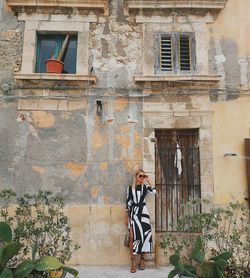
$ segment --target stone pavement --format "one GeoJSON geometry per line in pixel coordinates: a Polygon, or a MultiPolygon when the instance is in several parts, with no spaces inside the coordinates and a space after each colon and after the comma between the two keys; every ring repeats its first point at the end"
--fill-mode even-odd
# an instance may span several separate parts
{"type": "MultiPolygon", "coordinates": [[[[156,267],[148,268],[143,271],[142,271],[138,269],[136,273],[130,273],[129,268],[129,266],[78,266],[80,267],[75,267],[79,272],[79,278],[167,278],[168,273],[171,271],[171,267],[156,267]]],[[[73,277],[72,276],[72,275],[67,275],[67,278],[73,277]]]]}

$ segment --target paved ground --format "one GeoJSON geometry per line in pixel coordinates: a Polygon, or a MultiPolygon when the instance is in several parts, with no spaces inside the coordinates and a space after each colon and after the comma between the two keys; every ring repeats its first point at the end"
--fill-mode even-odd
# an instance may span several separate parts
{"type": "MultiPolygon", "coordinates": [[[[171,267],[157,267],[145,269],[144,271],[139,270],[138,269],[136,273],[130,273],[129,269],[129,265],[128,267],[106,266],[95,266],[87,267],[83,266],[85,267],[76,267],[79,271],[79,278],[133,278],[167,278],[168,273],[171,271],[171,267]]],[[[67,278],[73,277],[68,275],[67,278]]]]}

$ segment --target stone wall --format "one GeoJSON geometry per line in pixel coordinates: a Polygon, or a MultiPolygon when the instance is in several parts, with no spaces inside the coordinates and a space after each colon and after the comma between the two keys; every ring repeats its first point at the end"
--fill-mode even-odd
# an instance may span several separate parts
{"type": "MultiPolygon", "coordinates": [[[[82,246],[72,259],[71,264],[100,265],[124,265],[129,263],[129,250],[122,245],[126,230],[124,223],[126,187],[131,184],[134,171],[142,166],[154,178],[155,169],[154,150],[154,129],[175,129],[198,128],[201,153],[201,185],[202,195],[213,199],[215,191],[212,146],[212,111],[210,103],[210,87],[201,88],[199,83],[182,86],[181,82],[173,84],[158,82],[155,90],[153,82],[134,83],[134,75],[154,75],[154,32],[173,31],[195,31],[197,35],[198,74],[210,74],[217,73],[221,75],[218,92],[223,92],[223,97],[218,93],[212,100],[217,101],[230,98],[228,92],[238,92],[242,85],[247,89],[249,76],[247,55],[249,49],[242,49],[235,38],[224,36],[225,31],[219,29],[219,25],[235,7],[235,1],[230,1],[227,7],[221,12],[222,16],[201,13],[172,15],[169,11],[166,15],[161,11],[159,17],[155,12],[125,15],[122,0],[110,2],[109,15],[79,14],[69,16],[45,14],[19,14],[19,19],[4,5],[1,13],[0,28],[0,189],[10,188],[19,193],[49,190],[62,195],[67,203],[66,212],[71,220],[74,239],[82,246]],[[80,28],[84,33],[82,39],[88,45],[80,44],[81,49],[87,56],[81,57],[77,68],[82,75],[91,72],[97,76],[97,83],[93,85],[88,84],[75,90],[71,89],[40,88],[33,82],[29,88],[20,88],[14,80],[14,73],[32,73],[35,56],[35,35],[37,29],[44,31],[45,26],[53,30],[56,21],[57,28],[80,28]],[[97,115],[97,101],[102,101],[102,115],[97,115]],[[30,46],[33,53],[29,52],[23,45],[30,46]],[[84,18],[84,24],[80,21],[84,18]]],[[[155,251],[146,258],[151,263],[164,264],[162,253],[158,246],[160,237],[154,234],[155,251]]],[[[154,198],[149,198],[148,203],[154,230],[155,213],[154,198]]],[[[215,109],[217,117],[221,111],[215,109]]],[[[226,25],[225,30],[231,29],[226,25]]],[[[224,143],[216,141],[218,145],[224,143]]]]}

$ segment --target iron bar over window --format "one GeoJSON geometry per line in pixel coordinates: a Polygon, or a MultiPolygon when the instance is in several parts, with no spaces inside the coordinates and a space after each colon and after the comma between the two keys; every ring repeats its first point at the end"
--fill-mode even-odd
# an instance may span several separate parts
{"type": "MultiPolygon", "coordinates": [[[[156,160],[156,169],[155,173],[156,181],[156,188],[158,193],[156,197],[156,231],[160,232],[169,231],[176,231],[176,227],[177,221],[183,213],[182,205],[194,199],[200,198],[201,194],[200,175],[199,139],[199,134],[197,129],[189,129],[185,130],[156,130],[157,145],[155,150],[156,160]]],[[[194,212],[200,212],[200,207],[198,204],[194,212]]]]}

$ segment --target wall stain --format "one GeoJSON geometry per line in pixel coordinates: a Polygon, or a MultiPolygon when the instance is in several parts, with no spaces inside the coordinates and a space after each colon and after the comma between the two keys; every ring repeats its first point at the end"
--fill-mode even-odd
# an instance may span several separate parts
{"type": "Polygon", "coordinates": [[[88,166],[72,162],[70,162],[64,165],[66,169],[67,168],[70,171],[71,175],[75,175],[73,176],[79,175],[84,172],[86,171],[87,167],[88,166]]]}
{"type": "Polygon", "coordinates": [[[37,172],[41,174],[44,174],[46,172],[45,169],[39,166],[33,165],[32,167],[33,171],[37,172]]]}
{"type": "Polygon", "coordinates": [[[113,109],[116,111],[121,111],[125,110],[126,107],[127,109],[128,103],[128,99],[126,98],[121,98],[114,100],[113,105],[113,109]]]}
{"type": "Polygon", "coordinates": [[[37,127],[42,128],[49,128],[55,125],[55,119],[53,115],[52,114],[45,111],[33,111],[32,113],[32,117],[33,121],[37,127]]]}

